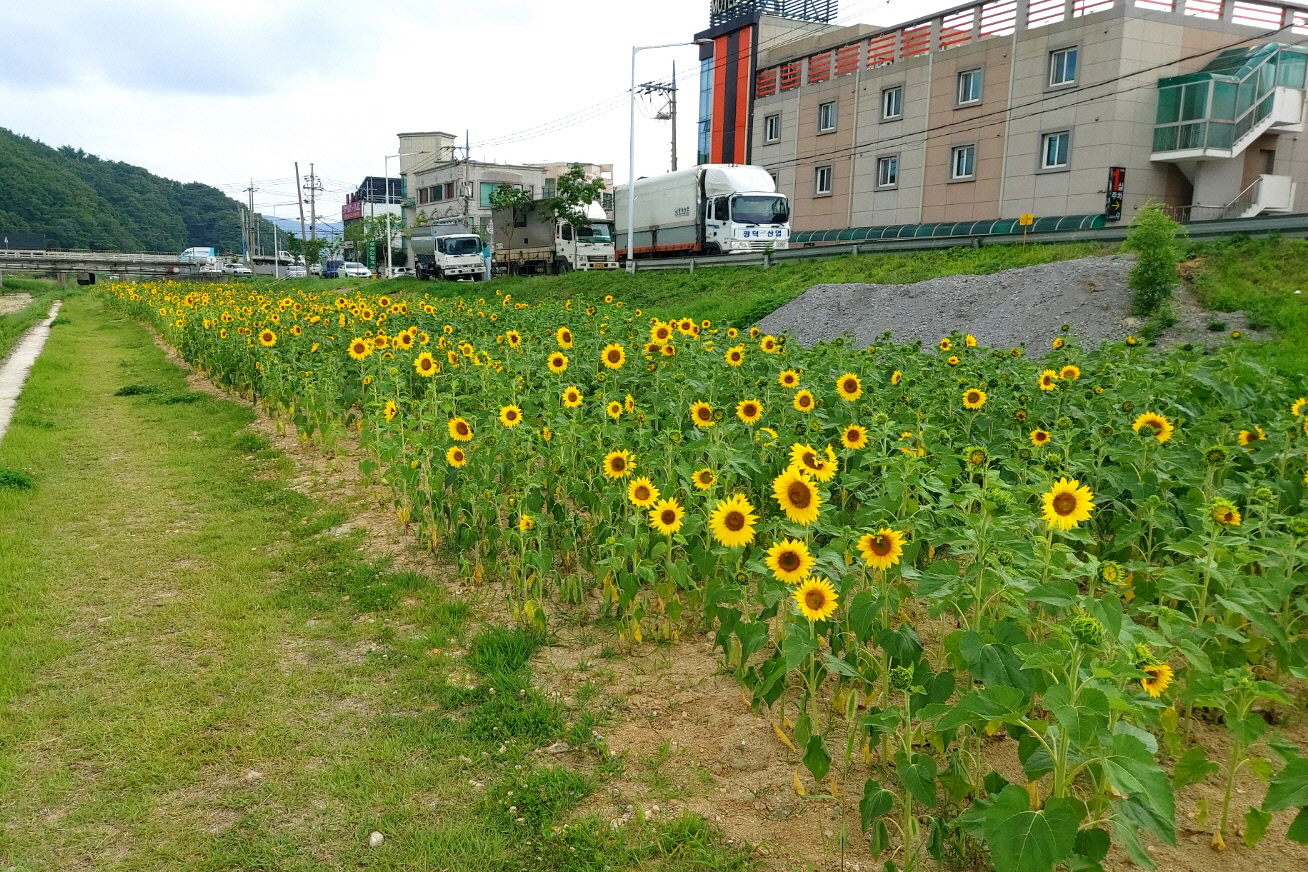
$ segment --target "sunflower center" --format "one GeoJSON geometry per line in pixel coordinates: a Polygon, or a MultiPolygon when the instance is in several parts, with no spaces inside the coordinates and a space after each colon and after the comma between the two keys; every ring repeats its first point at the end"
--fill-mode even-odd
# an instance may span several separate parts
{"type": "Polygon", "coordinates": [[[738,532],[745,527],[745,518],[743,513],[737,510],[732,510],[727,513],[723,520],[723,526],[727,529],[733,532],[738,532]]]}
{"type": "Polygon", "coordinates": [[[510,410],[506,412],[506,418],[511,421],[517,419],[517,414],[514,410],[510,410]]]}
{"type": "Polygon", "coordinates": [[[811,452],[807,452],[802,455],[802,462],[807,466],[814,469],[817,465],[817,459],[815,453],[811,452]]]}
{"type": "Polygon", "coordinates": [[[616,363],[619,359],[620,353],[616,350],[611,350],[608,355],[608,361],[616,363]]]}
{"type": "Polygon", "coordinates": [[[648,500],[650,496],[650,492],[648,488],[642,485],[636,488],[634,494],[637,500],[642,501],[648,500]]]}
{"type": "Polygon", "coordinates": [[[851,379],[846,379],[843,384],[843,388],[846,393],[854,393],[858,388],[857,382],[851,379]]]}
{"type": "Polygon", "coordinates": [[[1052,503],[1053,508],[1056,513],[1061,516],[1066,516],[1070,515],[1075,511],[1078,502],[1076,496],[1069,492],[1064,491],[1059,493],[1053,498],[1052,503]]]}
{"type": "Polygon", "coordinates": [[[700,407],[697,411],[697,415],[700,420],[708,420],[711,416],[711,412],[708,408],[700,407]]]}
{"type": "Polygon", "coordinates": [[[799,399],[800,406],[805,406],[809,405],[811,401],[809,397],[803,394],[799,399]]]}
{"type": "Polygon", "coordinates": [[[797,552],[790,550],[780,552],[777,562],[779,567],[786,572],[794,572],[801,566],[801,559],[797,552]]]}
{"type": "Polygon", "coordinates": [[[886,556],[892,552],[892,542],[888,536],[880,535],[874,535],[870,542],[870,550],[878,556],[886,556]]]}
{"type": "Polygon", "coordinates": [[[743,409],[744,414],[750,417],[754,416],[757,412],[755,406],[751,404],[746,404],[743,409]]]}
{"type": "Polygon", "coordinates": [[[615,457],[611,462],[611,466],[614,471],[620,472],[626,469],[626,461],[621,457],[615,457]]]}
{"type": "Polygon", "coordinates": [[[677,519],[675,511],[670,509],[664,509],[660,516],[662,523],[666,526],[670,526],[675,523],[677,519]]]}
{"type": "Polygon", "coordinates": [[[812,504],[812,493],[806,482],[799,480],[791,483],[787,489],[787,496],[791,504],[798,509],[806,509],[812,504]]]}
{"type": "Polygon", "coordinates": [[[969,392],[967,399],[969,403],[973,403],[974,404],[979,401],[979,395],[975,392],[969,392]]]}
{"type": "Polygon", "coordinates": [[[826,593],[820,588],[815,587],[808,590],[804,595],[805,603],[810,610],[817,611],[823,610],[826,605],[826,593]]]}

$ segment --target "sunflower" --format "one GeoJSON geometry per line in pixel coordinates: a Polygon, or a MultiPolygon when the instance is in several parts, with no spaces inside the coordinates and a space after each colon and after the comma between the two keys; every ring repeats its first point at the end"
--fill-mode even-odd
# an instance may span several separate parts
{"type": "Polygon", "coordinates": [[[692,406],[690,410],[691,417],[696,427],[703,428],[711,427],[715,423],[713,409],[708,403],[701,401],[696,401],[692,406]]]}
{"type": "Polygon", "coordinates": [[[739,547],[753,542],[755,535],[754,525],[758,520],[753,507],[745,497],[738,493],[729,498],[719,501],[710,515],[709,524],[712,535],[721,545],[728,547],[739,547]]]}
{"type": "Polygon", "coordinates": [[[1225,500],[1216,500],[1210,510],[1210,517],[1217,523],[1223,526],[1240,526],[1242,519],[1240,513],[1234,505],[1225,500]]]}
{"type": "Polygon", "coordinates": [[[759,400],[742,400],[736,406],[736,416],[744,423],[752,425],[761,419],[763,408],[759,400]]]}
{"type": "Polygon", "coordinates": [[[938,344],[938,348],[942,351],[950,351],[952,347],[952,341],[948,338],[942,338],[938,344]]]}
{"type": "Polygon", "coordinates": [[[805,526],[817,519],[822,499],[812,482],[805,473],[792,466],[775,478],[773,484],[773,494],[780,507],[791,521],[805,526]]]}
{"type": "Polygon", "coordinates": [[[1039,388],[1043,391],[1052,391],[1056,389],[1057,385],[1058,373],[1051,369],[1047,369],[1040,374],[1039,381],[1039,388]]]}
{"type": "Polygon", "coordinates": [[[902,372],[898,370],[894,370],[892,374],[890,380],[891,384],[896,386],[900,384],[902,380],[903,376],[902,372]]]}
{"type": "Polygon", "coordinates": [[[414,360],[414,368],[419,376],[430,377],[440,370],[439,366],[433,357],[429,352],[423,352],[414,360]]]}
{"type": "Polygon", "coordinates": [[[618,420],[621,416],[623,412],[623,406],[621,402],[615,400],[609,402],[606,407],[606,412],[609,417],[614,420],[618,420]]]}
{"type": "Polygon", "coordinates": [[[562,373],[567,369],[568,363],[568,357],[561,352],[554,352],[548,357],[547,364],[551,372],[558,373],[562,373]]]}
{"type": "Polygon", "coordinates": [[[393,338],[392,343],[393,347],[403,350],[407,350],[411,348],[415,342],[416,336],[405,331],[402,331],[393,338]]]}
{"type": "Polygon", "coordinates": [[[975,348],[978,343],[976,337],[969,333],[964,336],[965,346],[969,348],[975,348]]]}
{"type": "Polygon", "coordinates": [[[393,400],[387,400],[383,409],[383,413],[386,421],[389,422],[393,420],[398,414],[398,408],[396,404],[393,400]]]}
{"type": "Polygon", "coordinates": [[[461,417],[456,417],[449,421],[448,428],[451,438],[460,441],[466,442],[471,440],[473,435],[471,426],[467,420],[461,417]]]}
{"type": "Polygon", "coordinates": [[[685,513],[684,509],[675,498],[659,500],[649,512],[649,521],[656,531],[663,535],[670,536],[678,531],[681,527],[685,513]]]}
{"type": "Polygon", "coordinates": [[[1074,380],[1079,378],[1081,373],[1080,369],[1077,366],[1069,364],[1069,365],[1064,366],[1060,372],[1060,378],[1067,380],[1074,380]]]}
{"type": "Polygon", "coordinates": [[[903,553],[902,545],[905,539],[905,533],[889,528],[884,528],[874,533],[864,534],[858,541],[858,547],[864,560],[875,569],[886,570],[899,562],[903,553]]]}
{"type": "Polygon", "coordinates": [[[609,478],[618,479],[630,475],[634,467],[634,459],[628,450],[615,450],[606,455],[603,461],[604,472],[609,478]]]}
{"type": "Polygon", "coordinates": [[[660,345],[665,344],[671,340],[674,329],[673,325],[656,320],[651,329],[651,341],[660,345]]]}
{"type": "Polygon", "coordinates": [[[1290,409],[1291,414],[1295,416],[1302,416],[1308,413],[1308,398],[1304,397],[1300,397],[1291,404],[1290,409]]]}
{"type": "Polygon", "coordinates": [[[965,408],[972,410],[980,409],[986,403],[987,397],[986,392],[974,388],[965,391],[962,397],[965,408]]]}
{"type": "Polygon", "coordinates": [[[764,447],[771,447],[775,442],[778,437],[776,431],[769,427],[761,427],[757,432],[757,438],[763,442],[764,447]]]}
{"type": "Polygon", "coordinates": [[[802,540],[784,539],[769,548],[764,562],[777,580],[787,583],[796,583],[807,577],[817,560],[810,554],[806,543],[802,540]]]}
{"type": "Polygon", "coordinates": [[[778,377],[778,383],[783,387],[792,389],[798,386],[799,378],[799,373],[794,370],[783,370],[778,377]]]}
{"type": "Polygon", "coordinates": [[[738,367],[743,364],[744,352],[744,346],[738,345],[728,349],[725,355],[725,359],[728,365],[734,367],[738,367]]]}
{"type": "Polygon", "coordinates": [[[714,472],[710,469],[706,467],[697,470],[692,476],[692,483],[695,488],[699,490],[705,491],[711,488],[716,482],[716,477],[714,472]]]}
{"type": "Polygon", "coordinates": [[[860,380],[857,375],[847,372],[838,377],[836,384],[840,397],[847,401],[852,402],[856,400],[862,395],[863,391],[860,380]]]}
{"type": "Polygon", "coordinates": [[[575,386],[571,386],[562,391],[561,400],[564,406],[570,408],[575,408],[580,406],[583,400],[583,396],[579,388],[575,386]]]}
{"type": "Polygon", "coordinates": [[[534,528],[535,524],[534,519],[529,515],[523,514],[519,516],[518,527],[519,531],[526,532],[534,528]]]}
{"type": "Polygon", "coordinates": [[[264,329],[259,334],[259,342],[265,347],[273,347],[276,343],[277,337],[275,332],[270,329],[264,329]]]}
{"type": "Polygon", "coordinates": [[[1046,444],[1050,441],[1051,437],[1049,433],[1042,429],[1032,430],[1029,436],[1031,443],[1036,446],[1042,446],[1046,444]]]}
{"type": "Polygon", "coordinates": [[[1065,342],[1062,337],[1057,337],[1053,339],[1051,344],[1053,349],[1057,350],[1063,348],[1065,342]]]}
{"type": "Polygon", "coordinates": [[[831,582],[825,579],[809,578],[800,583],[792,595],[801,613],[811,622],[827,620],[836,610],[838,594],[831,582]]]}
{"type": "Polygon", "coordinates": [[[512,428],[518,426],[522,420],[522,412],[519,406],[510,404],[502,407],[499,413],[499,419],[502,425],[507,428],[512,428]]]}
{"type": "Polygon", "coordinates": [[[556,339],[560,347],[564,349],[571,349],[573,345],[573,335],[567,326],[557,328],[556,335],[556,339]]]}
{"type": "Polygon", "coordinates": [[[1136,337],[1132,335],[1128,335],[1125,340],[1127,345],[1133,347],[1137,345],[1139,341],[1136,337]]]}
{"type": "Polygon", "coordinates": [[[947,358],[947,364],[952,367],[956,366],[960,363],[960,359],[956,355],[952,355],[947,358]]]}
{"type": "Polygon", "coordinates": [[[771,354],[775,352],[778,348],[778,342],[776,338],[770,335],[764,335],[760,342],[760,347],[763,352],[771,354]]]}
{"type": "Polygon", "coordinates": [[[847,449],[860,449],[867,445],[868,441],[868,429],[860,425],[849,425],[843,429],[841,437],[842,445],[847,449]]]}
{"type": "Polygon", "coordinates": [[[1241,446],[1247,447],[1258,441],[1264,440],[1266,436],[1264,432],[1260,426],[1255,425],[1253,430],[1240,430],[1238,437],[1238,441],[1241,446]]]}
{"type": "Polygon", "coordinates": [[[1174,425],[1163,416],[1152,412],[1145,412],[1138,416],[1133,423],[1133,430],[1138,433],[1147,430],[1147,435],[1153,436],[1161,444],[1169,440],[1174,432],[1174,425]]]}
{"type": "Polygon", "coordinates": [[[1168,664],[1163,663],[1159,664],[1150,664],[1143,667],[1145,677],[1141,679],[1141,688],[1154,698],[1158,698],[1167,688],[1173,679],[1173,671],[1168,664]]]}
{"type": "Polygon", "coordinates": [[[629,393],[625,395],[624,401],[624,406],[627,413],[635,413],[635,398],[629,393]]]}
{"type": "Polygon", "coordinates": [[[618,343],[611,343],[603,349],[602,356],[602,360],[605,367],[616,370],[622,367],[625,361],[625,352],[623,346],[618,343]]]}
{"type": "Polygon", "coordinates": [[[835,475],[836,465],[834,457],[825,457],[809,445],[801,443],[795,443],[791,449],[791,466],[798,469],[817,480],[823,482],[828,481],[835,475]]]}
{"type": "Polygon", "coordinates": [[[463,448],[458,446],[452,446],[446,450],[446,461],[451,467],[460,468],[467,464],[467,455],[463,448]]]}
{"type": "Polygon", "coordinates": [[[1092,508],[1093,494],[1088,487],[1081,486],[1079,480],[1060,478],[1047,493],[1043,494],[1043,518],[1056,528],[1065,531],[1077,526],[1081,522],[1089,519],[1092,508]]]}
{"type": "Polygon", "coordinates": [[[808,412],[812,410],[814,406],[814,398],[811,392],[806,389],[802,389],[797,391],[793,399],[793,405],[795,409],[801,412],[808,412]]]}
{"type": "Polygon", "coordinates": [[[659,499],[660,493],[648,477],[641,477],[633,480],[628,487],[627,495],[631,503],[638,507],[648,507],[652,505],[659,499]]]}

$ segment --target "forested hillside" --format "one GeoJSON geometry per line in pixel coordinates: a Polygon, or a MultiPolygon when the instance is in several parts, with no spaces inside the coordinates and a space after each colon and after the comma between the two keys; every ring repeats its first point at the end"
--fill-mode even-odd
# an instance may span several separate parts
{"type": "Polygon", "coordinates": [[[194,182],[185,184],[153,175],[144,169],[120,162],[102,159],[67,145],[57,149],[0,127],[0,228],[44,232],[49,248],[128,250],[132,251],[179,251],[190,246],[212,246],[224,251],[241,252],[241,238],[238,202],[214,187],[194,182]]]}

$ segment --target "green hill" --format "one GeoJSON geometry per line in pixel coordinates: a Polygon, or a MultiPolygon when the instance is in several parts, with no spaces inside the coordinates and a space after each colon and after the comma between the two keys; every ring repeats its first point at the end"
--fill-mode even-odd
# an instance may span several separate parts
{"type": "Polygon", "coordinates": [[[69,146],[54,148],[0,127],[0,228],[44,232],[49,248],[177,252],[192,246],[212,246],[222,251],[241,252],[239,203],[216,188],[195,182],[185,184],[151,174],[147,170],[117,161],[108,161],[69,146]]]}

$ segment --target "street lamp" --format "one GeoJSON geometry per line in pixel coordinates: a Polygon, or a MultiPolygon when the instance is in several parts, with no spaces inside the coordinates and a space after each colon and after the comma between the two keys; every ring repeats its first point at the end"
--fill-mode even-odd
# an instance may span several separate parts
{"type": "MultiPolygon", "coordinates": [[[[386,193],[386,205],[390,206],[389,181],[389,159],[404,156],[420,155],[434,153],[429,151],[422,150],[413,152],[398,153],[384,156],[384,182],[386,193]]],[[[390,227],[390,214],[388,208],[385,213],[386,224],[387,260],[387,267],[386,278],[390,278],[392,271],[392,243],[390,227]]],[[[403,168],[401,162],[401,176],[403,176],[403,168]]]]}
{"type": "Polygon", "coordinates": [[[636,54],[643,50],[704,44],[710,44],[713,40],[699,39],[693,41],[656,45],[632,46],[630,105],[629,147],[628,225],[626,271],[635,274],[634,230],[635,218],[634,206],[635,194],[634,186],[635,180],[634,162],[635,158],[635,142],[634,138],[635,124],[636,64],[636,54]]]}

